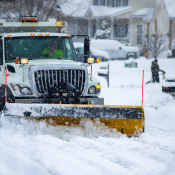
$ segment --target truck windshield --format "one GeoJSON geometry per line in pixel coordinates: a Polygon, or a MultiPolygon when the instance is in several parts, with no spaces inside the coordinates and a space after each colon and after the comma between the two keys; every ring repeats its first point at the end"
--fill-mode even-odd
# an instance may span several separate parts
{"type": "Polygon", "coordinates": [[[70,60],[77,61],[72,41],[70,38],[66,37],[46,36],[33,36],[31,37],[16,37],[6,38],[5,40],[5,44],[6,62],[8,63],[15,62],[15,58],[26,58],[34,60],[51,59],[57,59],[70,60]]]}

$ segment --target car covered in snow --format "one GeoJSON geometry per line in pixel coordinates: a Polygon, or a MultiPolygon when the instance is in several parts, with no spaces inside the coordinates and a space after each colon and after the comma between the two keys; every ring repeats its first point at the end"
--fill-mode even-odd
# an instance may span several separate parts
{"type": "Polygon", "coordinates": [[[91,46],[94,48],[99,49],[105,51],[109,54],[111,60],[112,59],[127,59],[131,57],[136,59],[137,58],[140,56],[140,49],[138,47],[132,46],[127,46],[123,44],[118,41],[114,40],[95,39],[92,39],[91,42],[91,46]]]}
{"type": "Polygon", "coordinates": [[[162,92],[167,93],[174,97],[175,99],[175,78],[170,78],[172,79],[166,79],[162,86],[162,92]]]}
{"type": "MultiPolygon", "coordinates": [[[[90,57],[93,57],[95,60],[95,62],[97,58],[100,58],[100,61],[108,61],[110,57],[108,53],[102,50],[91,47],[90,48],[90,57]]],[[[84,61],[81,59],[84,59],[84,44],[79,42],[74,42],[73,45],[74,43],[74,47],[77,55],[77,59],[80,61],[84,61]]]]}

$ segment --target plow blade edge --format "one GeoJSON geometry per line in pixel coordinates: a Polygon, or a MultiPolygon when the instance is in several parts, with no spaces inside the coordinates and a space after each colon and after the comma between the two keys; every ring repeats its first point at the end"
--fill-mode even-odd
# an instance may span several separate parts
{"type": "Polygon", "coordinates": [[[118,132],[122,132],[123,134],[132,135],[136,132],[143,133],[144,131],[144,110],[142,106],[128,106],[106,105],[85,105],[63,104],[28,104],[6,103],[4,109],[4,115],[6,116],[19,117],[34,118],[37,120],[41,120],[45,119],[46,120],[51,119],[55,121],[57,125],[63,125],[70,126],[73,124],[79,124],[81,119],[89,119],[94,120],[99,119],[101,123],[103,123],[110,128],[116,128],[118,132]]]}

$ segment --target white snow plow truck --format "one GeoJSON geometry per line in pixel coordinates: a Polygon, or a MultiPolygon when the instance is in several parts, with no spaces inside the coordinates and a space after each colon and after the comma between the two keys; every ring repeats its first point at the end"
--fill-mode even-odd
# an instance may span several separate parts
{"type": "Polygon", "coordinates": [[[72,41],[72,36],[67,34],[61,33],[61,28],[65,27],[66,23],[51,19],[46,22],[39,22],[37,17],[21,17],[18,22],[8,22],[5,20],[0,20],[0,111],[4,113],[4,116],[32,118],[39,120],[45,120],[47,121],[51,119],[58,125],[63,125],[70,126],[74,124],[79,124],[82,119],[85,120],[99,121],[109,127],[109,129],[116,128],[118,132],[129,135],[139,134],[144,132],[144,110],[142,106],[112,106],[104,105],[104,98],[99,98],[101,87],[99,81],[89,73],[87,67],[92,65],[94,63],[94,59],[89,57],[89,37],[84,35],[84,58],[82,63],[78,61],[75,53],[72,41]]]}

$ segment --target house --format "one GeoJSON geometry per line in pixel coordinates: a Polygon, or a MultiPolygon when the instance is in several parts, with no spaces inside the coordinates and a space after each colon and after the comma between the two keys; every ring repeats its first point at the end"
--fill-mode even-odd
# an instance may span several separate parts
{"type": "Polygon", "coordinates": [[[87,7],[76,11],[75,13],[69,14],[67,15],[63,13],[65,18],[67,22],[67,32],[72,35],[76,35],[81,34],[88,35],[92,38],[94,38],[98,29],[100,29],[103,20],[107,20],[110,28],[111,28],[110,39],[118,40],[122,42],[126,42],[138,47],[144,51],[146,46],[149,41],[149,36],[156,33],[157,34],[163,35],[169,38],[169,48],[170,50],[172,41],[175,37],[175,32],[172,27],[175,27],[175,13],[173,13],[173,9],[175,9],[175,4],[174,0],[91,0],[87,0],[83,2],[87,7]]]}

